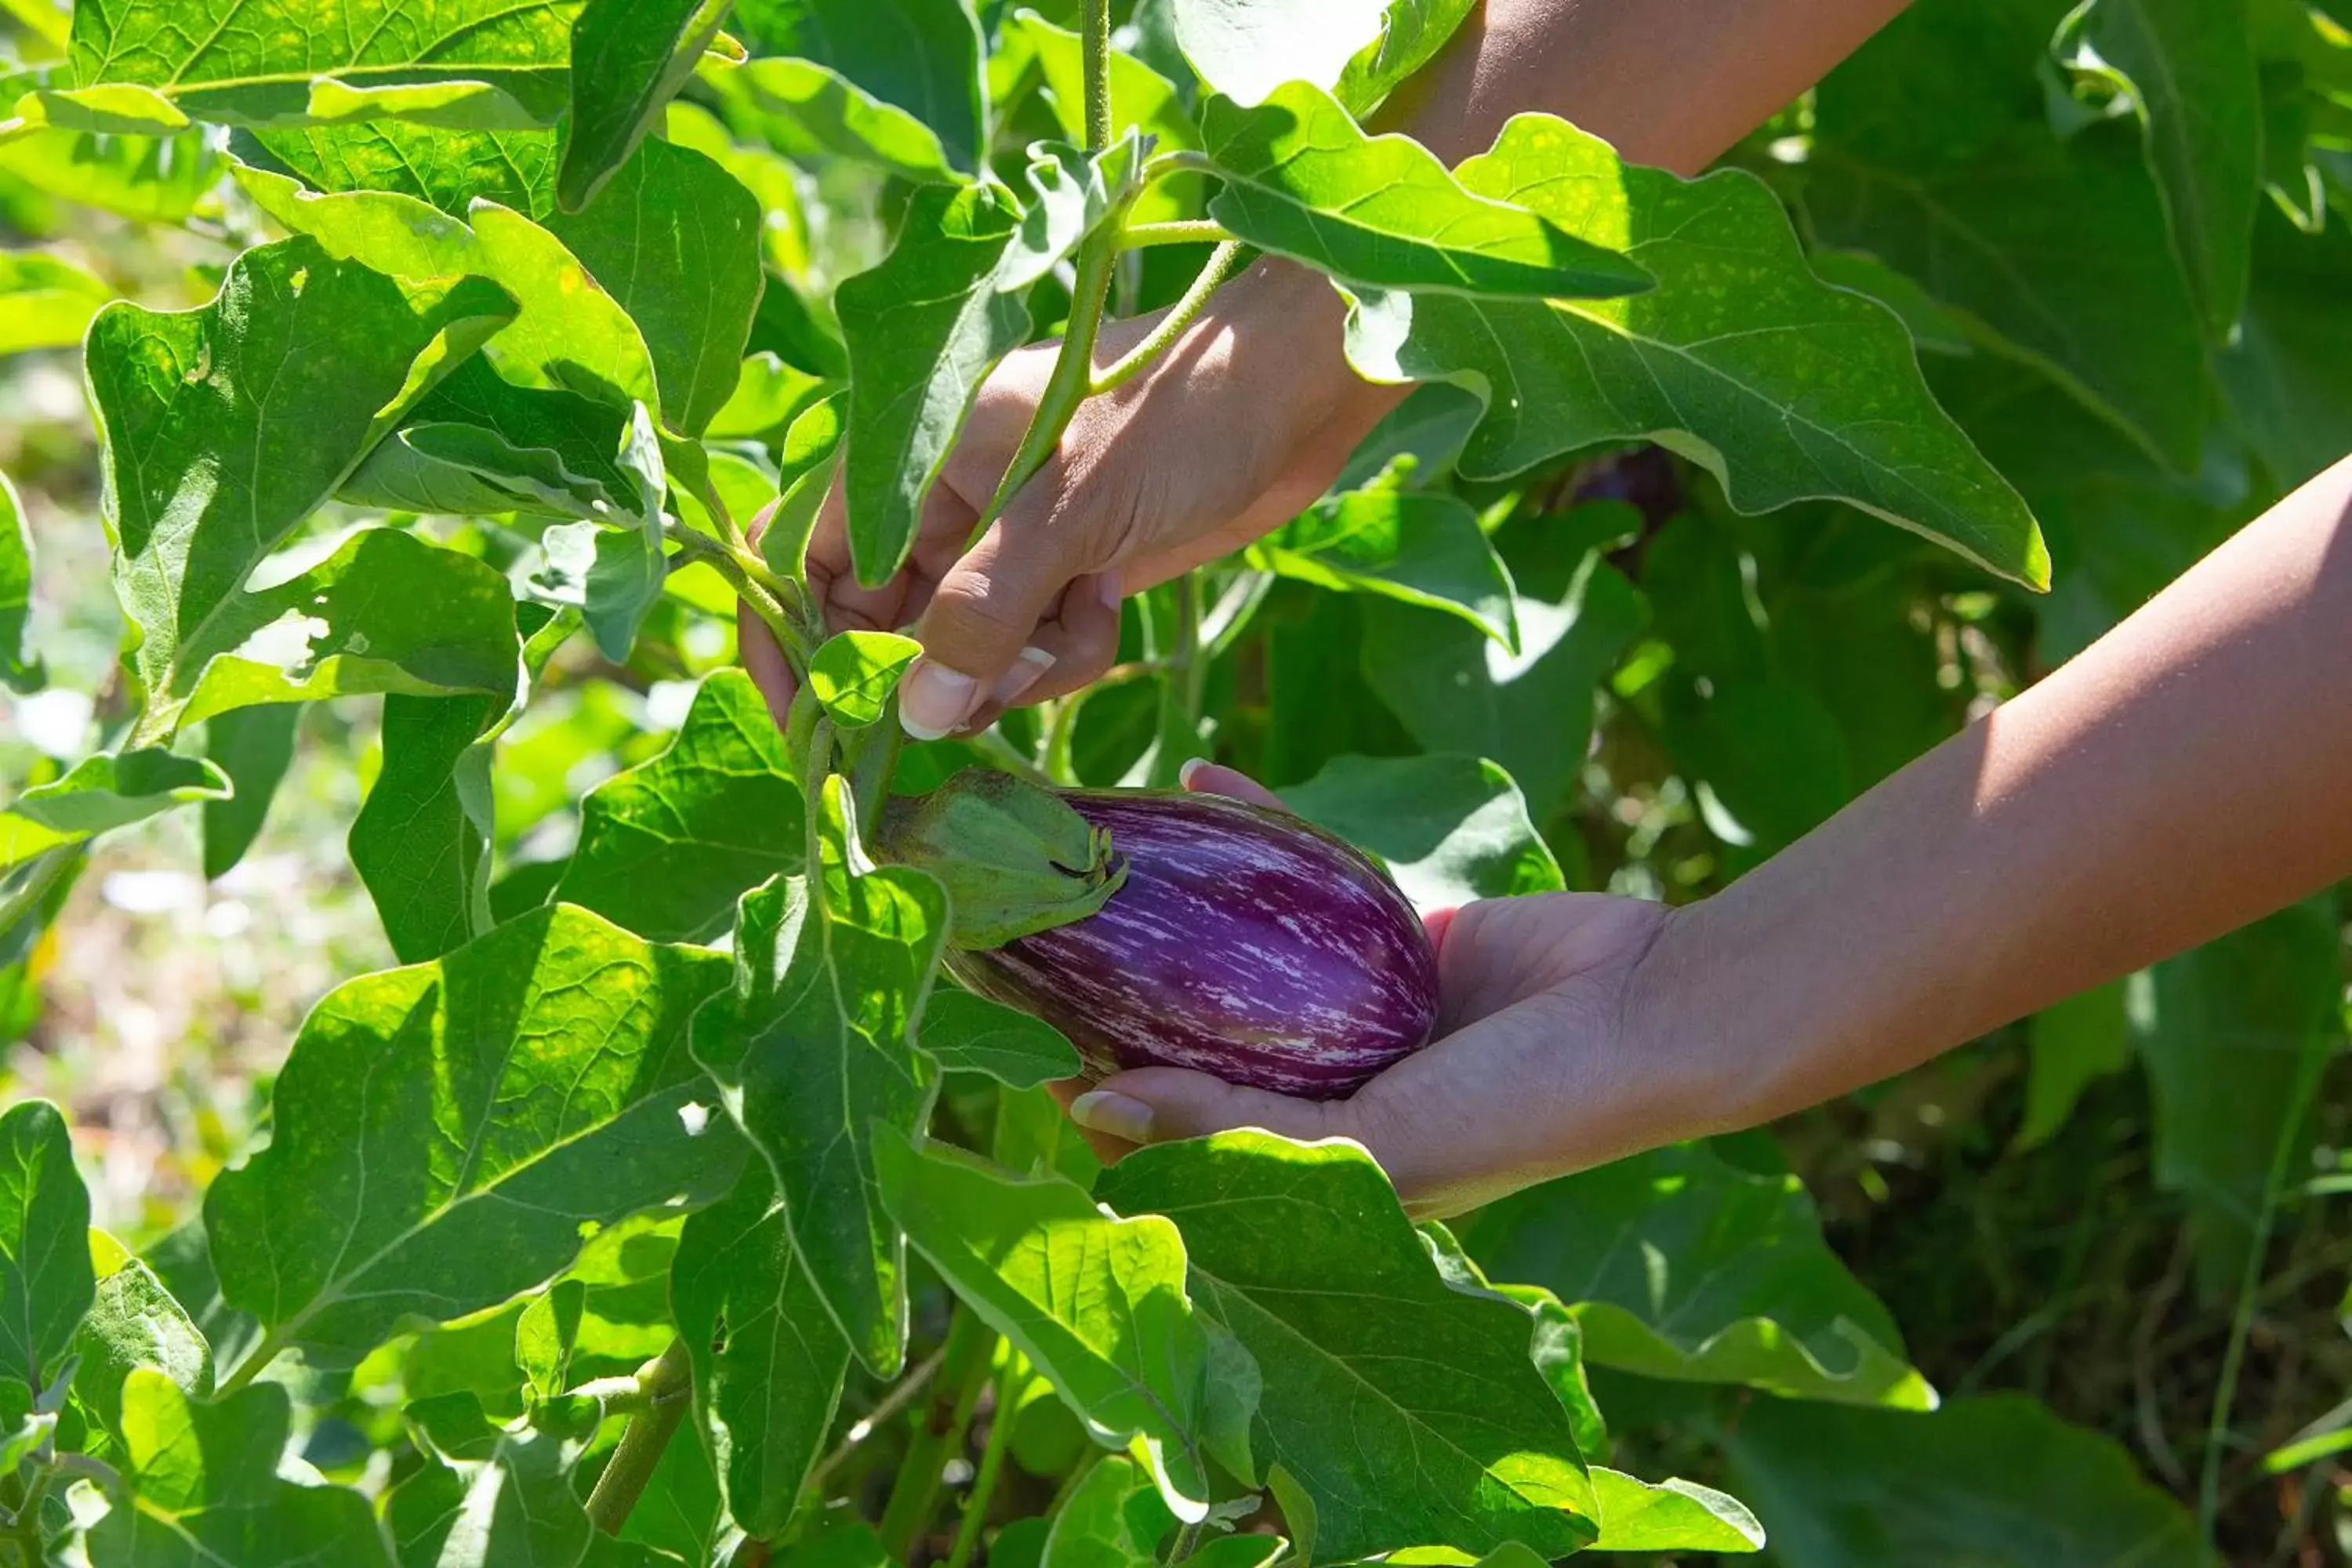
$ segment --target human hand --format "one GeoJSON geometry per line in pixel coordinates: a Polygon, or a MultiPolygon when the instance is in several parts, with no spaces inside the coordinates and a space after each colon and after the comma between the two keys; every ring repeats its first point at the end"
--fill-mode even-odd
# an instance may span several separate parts
{"type": "MultiPolygon", "coordinates": [[[[1340,352],[1341,303],[1320,276],[1269,260],[1226,286],[1169,353],[1130,381],[1082,405],[1054,455],[968,554],[963,547],[1018,446],[1050,373],[1058,343],[1039,344],[1011,354],[987,382],[938,482],[925,500],[908,564],[879,589],[860,586],[852,572],[839,488],[824,500],[807,553],[808,579],[830,629],[898,629],[912,624],[926,651],[899,686],[903,725],[919,740],[982,729],[1006,706],[1063,695],[1096,679],[1117,657],[1119,597],[1244,546],[1297,513],[1329,484],[1360,438],[1402,392],[1358,381],[1340,352]]],[[[794,681],[768,629],[747,611],[738,616],[743,660],[782,724],[794,681]]],[[[1106,324],[1096,352],[1106,364],[1150,332],[1157,315],[1106,324]]]]}
{"type": "MultiPolygon", "coordinates": [[[[1391,1176],[1409,1210],[1421,1218],[1456,1214],[1528,1184],[1690,1135],[1724,1130],[1705,1116],[1715,1095],[1681,1041],[1662,1029],[1642,985],[1643,960],[1675,917],[1666,907],[1641,900],[1566,893],[1487,900],[1427,917],[1438,954],[1441,1009],[1433,1043],[1386,1069],[1347,1100],[1320,1102],[1289,1098],[1172,1067],[1127,1070],[1065,1098],[1100,1153],[1111,1160],[1136,1145],[1250,1125],[1303,1140],[1346,1136],[1365,1145],[1391,1176]]],[[[1185,786],[1279,807],[1272,793],[1231,769],[1194,763],[1185,770],[1185,786]]]]}

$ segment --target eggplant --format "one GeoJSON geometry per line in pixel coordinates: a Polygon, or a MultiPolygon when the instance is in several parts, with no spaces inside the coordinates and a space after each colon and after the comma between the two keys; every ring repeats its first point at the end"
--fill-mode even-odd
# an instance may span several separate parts
{"type": "MultiPolygon", "coordinates": [[[[947,966],[967,988],[1054,1024],[1079,1047],[1091,1077],[1152,1065],[1177,1066],[1284,1094],[1317,1099],[1341,1097],[1428,1040],[1437,1014],[1436,957],[1424,928],[1406,898],[1377,863],[1342,840],[1293,816],[1219,796],[1165,791],[1051,791],[1085,826],[1064,836],[1074,886],[1088,878],[1090,911],[1003,940],[951,945],[947,966]],[[1078,846],[1108,839],[1108,855],[1087,858],[1078,846]]],[[[998,796],[1012,789],[982,772],[976,785],[998,796]]]]}

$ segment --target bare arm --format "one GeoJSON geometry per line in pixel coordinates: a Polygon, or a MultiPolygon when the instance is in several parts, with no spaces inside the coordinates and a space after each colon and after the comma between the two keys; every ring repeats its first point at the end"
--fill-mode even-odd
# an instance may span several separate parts
{"type": "Polygon", "coordinates": [[[1632,991],[1653,1026],[1722,1125],[1748,1125],[1903,1069],[1983,1031],[2228,931],[2352,874],[2352,458],[2283,500],[2077,658],[1993,714],[1883,783],[1791,848],[1668,924],[1638,971],[1632,991]]]}

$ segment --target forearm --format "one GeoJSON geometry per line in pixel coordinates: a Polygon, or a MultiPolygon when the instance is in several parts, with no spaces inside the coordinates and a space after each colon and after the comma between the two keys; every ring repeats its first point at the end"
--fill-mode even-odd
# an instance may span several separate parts
{"type": "Polygon", "coordinates": [[[1753,1123],[1901,1070],[1990,1028],[2213,937],[2352,874],[2352,458],[2278,505],[2060,671],[1891,778],[1723,893],[1677,915],[1642,966],[1637,1003],[1694,1081],[1718,1085],[1706,1113],[1722,1125],[1753,1123]]]}

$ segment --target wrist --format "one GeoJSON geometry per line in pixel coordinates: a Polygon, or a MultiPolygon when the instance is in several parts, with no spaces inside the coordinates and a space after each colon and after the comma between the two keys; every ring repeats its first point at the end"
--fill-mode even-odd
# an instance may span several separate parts
{"type": "Polygon", "coordinates": [[[1654,938],[1627,977],[1622,1029],[1631,1058],[1644,1064],[1645,1076],[1654,1086],[1652,1119],[1657,1123],[1644,1147],[1738,1131],[1771,1120],[1785,1109],[1773,1089],[1776,1077],[1755,1045],[1735,1034],[1749,1013],[1725,1000],[1723,982],[1736,973],[1735,954],[1721,940],[1717,909],[1710,900],[1666,910],[1654,938]]]}
{"type": "Polygon", "coordinates": [[[1298,436],[1328,430],[1344,435],[1350,447],[1412,391],[1412,385],[1373,383],[1358,374],[1345,354],[1347,304],[1330,280],[1317,271],[1278,257],[1262,257],[1216,295],[1189,335],[1204,343],[1224,341],[1261,344],[1268,351],[1254,357],[1253,371],[1276,377],[1279,384],[1257,388],[1268,407],[1278,407],[1298,436]]]}

